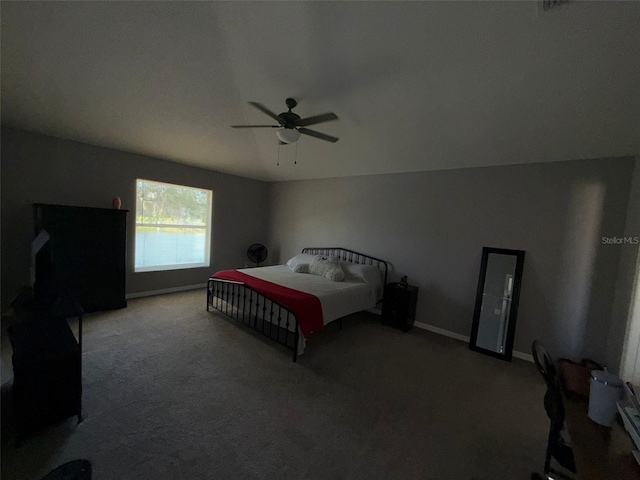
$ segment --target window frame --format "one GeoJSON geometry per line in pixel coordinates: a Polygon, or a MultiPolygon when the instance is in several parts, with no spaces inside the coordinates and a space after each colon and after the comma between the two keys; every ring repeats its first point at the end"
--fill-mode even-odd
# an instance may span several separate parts
{"type": "Polygon", "coordinates": [[[135,191],[136,207],[134,219],[134,273],[142,273],[146,272],[180,270],[198,268],[206,268],[211,266],[211,244],[213,217],[213,190],[197,187],[141,178],[136,178],[135,183],[135,191]],[[206,225],[171,224],[148,224],[138,222],[138,213],[137,209],[138,193],[138,186],[139,182],[196,190],[206,193],[208,197],[206,219],[206,225]],[[163,265],[137,266],[136,261],[138,235],[138,227],[167,228],[178,228],[201,229],[205,231],[205,258],[203,262],[191,263],[183,263],[163,265]]]}

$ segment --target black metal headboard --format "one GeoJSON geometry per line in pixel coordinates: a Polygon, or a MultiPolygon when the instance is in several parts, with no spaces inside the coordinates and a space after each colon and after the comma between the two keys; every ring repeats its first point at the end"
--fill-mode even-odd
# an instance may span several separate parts
{"type": "Polygon", "coordinates": [[[302,253],[317,255],[322,255],[336,257],[343,261],[350,263],[376,266],[378,268],[383,272],[384,280],[383,286],[387,284],[387,273],[388,267],[387,263],[383,260],[340,247],[308,247],[303,248],[302,253]]]}

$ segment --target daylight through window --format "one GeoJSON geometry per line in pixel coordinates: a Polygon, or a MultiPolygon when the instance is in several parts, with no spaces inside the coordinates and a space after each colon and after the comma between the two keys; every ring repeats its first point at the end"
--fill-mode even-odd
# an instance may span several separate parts
{"type": "Polygon", "coordinates": [[[136,186],[135,272],[137,272],[206,267],[210,266],[210,249],[213,191],[140,179],[136,179],[136,186]]]}

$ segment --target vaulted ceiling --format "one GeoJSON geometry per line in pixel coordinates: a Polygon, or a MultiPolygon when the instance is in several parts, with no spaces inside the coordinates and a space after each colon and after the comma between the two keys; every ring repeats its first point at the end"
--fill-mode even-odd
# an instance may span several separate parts
{"type": "Polygon", "coordinates": [[[544,13],[539,1],[519,2],[2,2],[2,124],[243,176],[270,181],[401,172],[640,154],[640,2],[571,2],[544,13]],[[341,120],[311,127],[341,139],[334,144],[303,136],[297,144],[279,147],[272,129],[236,130],[230,124],[270,124],[269,118],[246,103],[257,100],[276,112],[284,111],[287,96],[300,102],[295,111],[303,117],[333,111],[341,120]]]}

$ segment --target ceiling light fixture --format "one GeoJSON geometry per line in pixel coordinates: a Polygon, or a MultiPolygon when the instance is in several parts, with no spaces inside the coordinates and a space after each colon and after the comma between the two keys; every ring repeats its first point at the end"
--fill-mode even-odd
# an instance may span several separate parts
{"type": "Polygon", "coordinates": [[[297,129],[287,128],[283,128],[276,131],[276,133],[281,142],[288,144],[295,143],[300,137],[300,133],[297,129]]]}
{"type": "Polygon", "coordinates": [[[303,119],[291,110],[297,106],[297,101],[292,98],[286,98],[286,104],[289,111],[277,115],[262,104],[255,102],[249,102],[249,104],[267,115],[278,122],[280,125],[232,125],[232,128],[277,128],[277,135],[281,142],[288,144],[297,142],[301,134],[303,134],[333,143],[338,142],[337,138],[305,127],[339,119],[334,112],[328,112],[323,114],[305,118],[303,119]]]}

